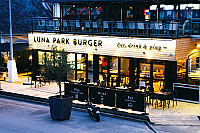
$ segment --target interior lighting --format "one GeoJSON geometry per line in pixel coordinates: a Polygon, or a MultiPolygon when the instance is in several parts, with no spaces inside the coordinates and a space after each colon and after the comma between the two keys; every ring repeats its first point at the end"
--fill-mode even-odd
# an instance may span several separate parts
{"type": "Polygon", "coordinates": [[[3,75],[4,79],[6,76],[5,72],[3,75]]]}
{"type": "Polygon", "coordinates": [[[194,45],[198,48],[200,48],[200,44],[196,44],[194,45]]]}
{"type": "Polygon", "coordinates": [[[30,55],[29,58],[29,60],[32,60],[32,55],[30,55]]]}

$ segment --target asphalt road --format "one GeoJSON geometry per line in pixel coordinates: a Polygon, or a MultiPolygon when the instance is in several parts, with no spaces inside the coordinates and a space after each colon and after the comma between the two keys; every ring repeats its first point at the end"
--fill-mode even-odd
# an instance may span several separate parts
{"type": "Polygon", "coordinates": [[[108,133],[149,133],[153,132],[143,123],[142,123],[131,121],[108,117],[104,116],[101,116],[101,121],[99,122],[94,121],[96,120],[91,120],[91,119],[87,113],[73,110],[71,116],[69,120],[62,121],[58,121],[52,120],[50,116],[49,107],[35,104],[0,98],[0,133],[54,133],[58,133],[62,132],[67,133],[91,133],[95,132],[108,133]]]}

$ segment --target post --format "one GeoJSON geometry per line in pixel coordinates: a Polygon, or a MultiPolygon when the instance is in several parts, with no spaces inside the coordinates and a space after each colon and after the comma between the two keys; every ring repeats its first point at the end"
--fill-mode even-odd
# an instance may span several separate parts
{"type": "Polygon", "coordinates": [[[9,0],[9,11],[10,25],[10,60],[13,60],[13,51],[12,38],[12,26],[11,13],[11,0],[9,0]]]}
{"type": "Polygon", "coordinates": [[[122,23],[123,15],[123,10],[122,7],[123,9],[123,4],[121,0],[121,21],[122,23]]]}
{"type": "Polygon", "coordinates": [[[12,27],[11,12],[11,0],[9,0],[9,15],[10,23],[9,21],[10,25],[10,60],[8,60],[8,79],[10,83],[18,81],[18,75],[16,65],[15,60],[13,60],[13,51],[12,36],[12,27]]]}

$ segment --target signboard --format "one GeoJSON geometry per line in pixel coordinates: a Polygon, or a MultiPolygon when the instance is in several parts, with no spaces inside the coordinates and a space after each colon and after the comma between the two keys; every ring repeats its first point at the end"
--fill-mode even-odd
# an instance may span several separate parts
{"type": "Polygon", "coordinates": [[[115,91],[110,89],[106,89],[98,87],[89,87],[89,93],[90,101],[92,101],[92,103],[99,104],[104,104],[106,106],[110,106],[115,107],[115,91]]]}
{"type": "Polygon", "coordinates": [[[150,15],[149,9],[144,9],[144,15],[150,15]]]}
{"type": "Polygon", "coordinates": [[[116,104],[117,102],[117,108],[130,109],[135,110],[133,111],[138,111],[145,112],[145,94],[134,93],[130,92],[121,91],[117,91],[116,93],[117,95],[117,99],[116,104]]]}
{"type": "Polygon", "coordinates": [[[79,35],[65,34],[43,33],[30,33],[29,36],[29,47],[35,49],[51,50],[52,45],[56,45],[61,48],[59,49],[64,49],[69,52],[83,53],[92,54],[106,55],[124,57],[131,57],[138,58],[153,59],[166,60],[175,61],[175,56],[176,40],[168,39],[163,39],[143,38],[121,37],[99,36],[79,35]]]}
{"type": "Polygon", "coordinates": [[[69,84],[65,84],[65,95],[69,95],[73,96],[73,100],[78,100],[83,102],[88,101],[88,86],[83,85],[69,84]]]}

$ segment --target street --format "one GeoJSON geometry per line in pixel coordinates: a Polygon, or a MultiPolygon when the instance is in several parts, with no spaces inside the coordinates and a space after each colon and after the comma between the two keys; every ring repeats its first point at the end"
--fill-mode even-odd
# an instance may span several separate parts
{"type": "Polygon", "coordinates": [[[94,121],[96,120],[91,120],[91,119],[87,113],[73,110],[71,116],[69,120],[62,121],[58,121],[52,120],[50,116],[49,107],[45,106],[12,100],[1,98],[0,99],[0,133],[11,133],[15,132],[26,133],[57,133],[62,132],[71,133],[69,132],[77,133],[81,132],[82,133],[94,132],[111,133],[131,133],[133,132],[138,133],[142,132],[147,133],[153,132],[143,123],[136,122],[125,120],[119,119],[103,116],[101,116],[101,121],[99,122],[94,121]]]}

